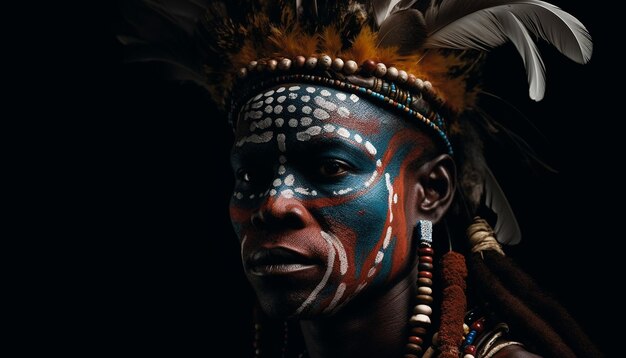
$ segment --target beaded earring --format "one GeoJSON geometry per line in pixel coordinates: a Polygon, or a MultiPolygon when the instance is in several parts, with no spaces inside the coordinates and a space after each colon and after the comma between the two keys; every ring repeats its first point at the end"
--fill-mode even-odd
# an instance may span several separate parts
{"type": "Polygon", "coordinates": [[[404,358],[417,358],[422,355],[423,351],[422,345],[431,323],[430,317],[433,311],[431,306],[433,302],[432,292],[433,276],[432,272],[433,268],[433,260],[434,252],[432,246],[432,222],[427,220],[419,220],[415,229],[416,233],[419,237],[418,258],[417,293],[415,299],[416,304],[414,308],[413,315],[409,320],[411,328],[406,347],[407,353],[404,358]]]}

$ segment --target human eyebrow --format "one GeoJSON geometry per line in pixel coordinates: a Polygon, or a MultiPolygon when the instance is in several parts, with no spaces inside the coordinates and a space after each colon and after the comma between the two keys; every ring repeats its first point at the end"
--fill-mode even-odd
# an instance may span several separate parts
{"type": "Polygon", "coordinates": [[[300,151],[305,152],[303,157],[324,159],[325,158],[338,158],[357,168],[369,169],[370,166],[375,165],[375,161],[364,146],[352,140],[346,138],[335,136],[320,136],[307,141],[305,145],[301,145],[300,151]]]}

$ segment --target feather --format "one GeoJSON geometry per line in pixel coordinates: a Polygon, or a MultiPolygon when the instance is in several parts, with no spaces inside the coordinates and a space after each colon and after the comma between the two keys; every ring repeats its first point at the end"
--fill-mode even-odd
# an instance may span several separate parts
{"type": "Polygon", "coordinates": [[[563,55],[580,64],[584,64],[590,61],[593,50],[593,45],[590,34],[580,21],[568,13],[551,4],[538,1],[531,4],[522,4],[515,6],[525,11],[516,12],[515,14],[535,36],[539,37],[547,41],[558,49],[563,55]]]}
{"type": "Polygon", "coordinates": [[[530,97],[535,100],[542,100],[545,88],[545,69],[537,48],[529,32],[547,41],[569,58],[579,63],[588,63],[592,53],[592,44],[590,36],[585,27],[574,17],[555,6],[539,0],[479,0],[475,1],[455,0],[444,0],[438,5],[432,4],[425,13],[425,21],[428,34],[424,47],[429,48],[471,49],[486,50],[502,45],[507,42],[512,42],[522,57],[528,73],[530,97]]]}
{"type": "Polygon", "coordinates": [[[392,7],[389,13],[390,15],[398,11],[406,10],[411,8],[419,1],[417,0],[400,0],[396,5],[392,7]]]}
{"type": "Polygon", "coordinates": [[[498,18],[502,24],[504,30],[522,57],[527,73],[529,85],[529,94],[530,98],[536,101],[540,101],[543,97],[545,92],[545,66],[539,54],[538,48],[523,24],[513,13],[506,11],[499,15],[498,18]]]}
{"type": "Polygon", "coordinates": [[[372,0],[371,3],[372,10],[374,17],[376,28],[379,28],[388,16],[391,10],[400,0],[372,0]]]}
{"type": "Polygon", "coordinates": [[[499,243],[509,245],[517,245],[521,240],[521,231],[514,213],[502,189],[498,183],[495,177],[489,168],[485,166],[485,176],[484,191],[485,205],[497,215],[497,220],[494,230],[499,243]]]}
{"type": "Polygon", "coordinates": [[[407,53],[416,51],[420,49],[426,38],[426,31],[424,18],[420,11],[413,9],[398,11],[392,14],[382,23],[378,32],[378,47],[397,47],[400,53],[407,53]]]}

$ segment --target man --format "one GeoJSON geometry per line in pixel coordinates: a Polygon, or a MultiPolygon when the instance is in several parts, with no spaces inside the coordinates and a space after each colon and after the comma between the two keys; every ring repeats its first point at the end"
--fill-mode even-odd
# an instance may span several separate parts
{"type": "MultiPolygon", "coordinates": [[[[469,114],[475,109],[475,78],[482,57],[477,51],[511,41],[523,57],[529,76],[531,98],[540,100],[544,92],[543,64],[530,34],[547,39],[573,60],[585,63],[591,54],[591,42],[583,25],[564,11],[542,2],[499,1],[483,4],[448,0],[432,4],[415,1],[390,1],[323,3],[316,1],[200,4],[194,2],[172,9],[153,2],[153,8],[195,41],[192,57],[167,59],[181,65],[179,74],[208,88],[216,102],[229,112],[235,131],[231,162],[237,178],[231,203],[231,219],[240,242],[244,268],[266,315],[298,320],[306,346],[298,347],[284,339],[283,355],[387,357],[406,356],[472,357],[535,356],[527,350],[546,356],[572,357],[598,354],[561,307],[537,293],[531,281],[507,261],[497,241],[514,244],[520,240],[517,224],[482,158],[480,139],[469,114]],[[489,215],[495,230],[478,216],[489,215]]],[[[266,354],[259,335],[255,354],[266,354]]]]}

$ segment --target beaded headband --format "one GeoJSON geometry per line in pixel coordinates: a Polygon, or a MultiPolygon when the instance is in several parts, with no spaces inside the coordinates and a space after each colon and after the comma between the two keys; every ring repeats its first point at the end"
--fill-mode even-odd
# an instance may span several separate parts
{"type": "Polygon", "coordinates": [[[327,55],[307,57],[297,55],[294,59],[284,58],[252,61],[245,67],[240,68],[238,72],[238,80],[234,90],[230,107],[229,120],[234,125],[246,99],[268,86],[289,82],[299,82],[319,84],[338,88],[345,91],[368,96],[371,100],[389,108],[408,115],[435,131],[443,142],[448,153],[453,156],[453,149],[446,132],[445,119],[437,112],[443,110],[443,100],[434,93],[432,84],[402,70],[369,60],[359,66],[352,60],[345,61],[340,58],[333,59],[327,55]]]}

